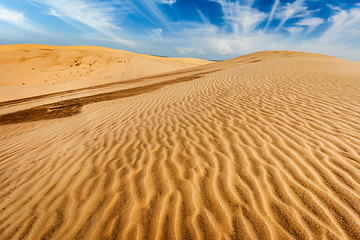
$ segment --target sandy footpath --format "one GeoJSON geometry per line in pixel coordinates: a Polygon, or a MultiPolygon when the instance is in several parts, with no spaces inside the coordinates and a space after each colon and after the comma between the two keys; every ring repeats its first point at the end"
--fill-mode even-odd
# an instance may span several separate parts
{"type": "Polygon", "coordinates": [[[34,94],[25,98],[8,98],[0,103],[0,239],[341,239],[360,239],[360,63],[310,53],[265,51],[221,62],[193,67],[168,73],[136,78],[126,81],[117,75],[119,80],[93,85],[63,89],[44,96],[34,94]]]}

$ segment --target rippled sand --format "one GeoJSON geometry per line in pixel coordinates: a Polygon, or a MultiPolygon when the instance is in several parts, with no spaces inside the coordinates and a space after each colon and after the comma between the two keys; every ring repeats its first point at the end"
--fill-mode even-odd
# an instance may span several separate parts
{"type": "Polygon", "coordinates": [[[38,97],[0,102],[0,239],[360,239],[360,63],[307,53],[265,51],[230,60],[156,76],[38,97]]]}

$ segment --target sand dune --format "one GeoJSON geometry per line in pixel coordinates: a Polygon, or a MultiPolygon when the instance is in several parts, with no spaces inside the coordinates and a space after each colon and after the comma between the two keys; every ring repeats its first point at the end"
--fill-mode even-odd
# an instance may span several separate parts
{"type": "Polygon", "coordinates": [[[172,73],[97,86],[23,99],[14,99],[0,103],[0,239],[360,239],[360,63],[309,53],[265,51],[217,63],[186,69],[172,73]]]}
{"type": "Polygon", "coordinates": [[[102,47],[80,46],[58,46],[27,44],[20,44],[18,45],[0,45],[0,90],[2,93],[0,96],[0,101],[5,101],[9,99],[15,99],[28,97],[34,95],[41,95],[49,93],[79,88],[114,82],[125,81],[136,78],[207,64],[213,62],[207,60],[184,58],[170,58],[144,55],[120,50],[116,50],[102,47]]]}
{"type": "Polygon", "coordinates": [[[0,46],[0,86],[23,86],[55,84],[63,83],[71,81],[87,80],[96,79],[99,85],[108,78],[125,79],[132,78],[176,70],[194,66],[202,65],[211,62],[199,59],[173,58],[168,58],[137,54],[120,50],[117,50],[101,47],[76,46],[62,47],[46,45],[29,45],[6,45],[0,46]]]}

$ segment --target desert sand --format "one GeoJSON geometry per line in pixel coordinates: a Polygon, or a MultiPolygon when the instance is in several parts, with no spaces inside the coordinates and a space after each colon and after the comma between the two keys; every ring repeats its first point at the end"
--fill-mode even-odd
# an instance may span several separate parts
{"type": "Polygon", "coordinates": [[[58,46],[27,44],[20,44],[16,45],[0,45],[0,90],[2,93],[0,97],[0,101],[23,98],[35,95],[41,95],[50,93],[87,87],[107,83],[125,81],[131,79],[207,64],[212,62],[206,60],[185,58],[171,58],[145,55],[102,47],[88,46],[58,46]]]}
{"type": "Polygon", "coordinates": [[[30,88],[18,98],[8,92],[14,90],[10,83],[0,89],[8,94],[0,104],[0,239],[342,239],[360,239],[360,63],[316,54],[285,51],[264,51],[229,60],[156,75],[125,80],[117,75],[108,75],[119,80],[102,84],[101,79],[95,84],[81,88],[72,80],[60,91],[37,95],[35,88],[30,88]]]}

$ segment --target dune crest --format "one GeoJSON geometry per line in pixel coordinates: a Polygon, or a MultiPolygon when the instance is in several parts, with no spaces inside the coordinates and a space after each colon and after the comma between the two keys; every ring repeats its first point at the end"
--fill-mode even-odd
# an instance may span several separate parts
{"type": "Polygon", "coordinates": [[[174,73],[136,79],[128,82],[122,82],[0,103],[0,239],[360,239],[360,63],[310,53],[265,51],[217,63],[182,70],[174,73]]]}

